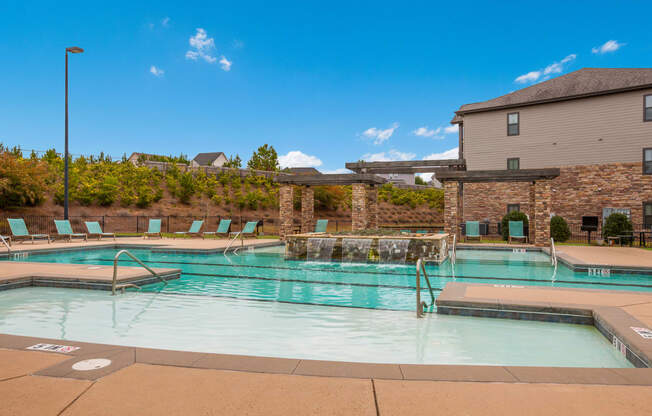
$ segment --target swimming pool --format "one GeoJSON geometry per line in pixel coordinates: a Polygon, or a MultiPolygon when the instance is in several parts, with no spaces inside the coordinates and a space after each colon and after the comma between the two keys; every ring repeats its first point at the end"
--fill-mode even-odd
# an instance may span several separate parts
{"type": "MultiPolygon", "coordinates": [[[[627,367],[631,364],[592,326],[427,314],[425,319],[415,319],[415,265],[390,265],[285,261],[280,247],[242,251],[237,255],[187,253],[129,248],[150,267],[181,268],[181,278],[164,285],[155,283],[116,297],[104,291],[31,287],[0,292],[0,333],[180,350],[347,361],[398,363],[427,363],[603,367],[627,367]]],[[[650,277],[630,274],[595,277],[560,266],[556,269],[551,266],[547,255],[539,252],[474,251],[459,250],[456,264],[428,265],[427,269],[436,295],[449,281],[578,287],[647,291],[651,290],[650,277]]],[[[104,248],[32,254],[20,261],[109,265],[118,250],[104,248]]],[[[425,288],[421,298],[430,300],[425,288]]],[[[126,260],[121,265],[135,265],[126,260]]]]}

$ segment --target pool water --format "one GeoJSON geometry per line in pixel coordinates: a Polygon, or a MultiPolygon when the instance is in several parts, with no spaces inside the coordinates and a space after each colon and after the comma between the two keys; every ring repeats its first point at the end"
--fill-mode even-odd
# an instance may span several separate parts
{"type": "MultiPolygon", "coordinates": [[[[25,288],[0,292],[0,333],[180,350],[348,361],[377,362],[609,367],[629,367],[629,362],[592,326],[437,315],[432,312],[422,319],[415,319],[415,265],[391,265],[286,261],[281,247],[241,251],[238,255],[184,253],[130,248],[131,252],[151,267],[180,268],[182,272],[180,279],[148,285],[119,296],[102,291],[54,288],[25,288]]],[[[574,272],[563,266],[552,268],[548,255],[538,252],[517,253],[502,251],[458,250],[456,264],[426,265],[436,295],[451,281],[483,283],[536,285],[645,291],[652,290],[650,276],[630,274],[596,277],[574,272]]],[[[111,265],[118,249],[94,249],[32,254],[19,261],[111,265]]],[[[422,298],[430,303],[430,294],[422,281],[422,298]]],[[[119,263],[125,267],[137,265],[126,258],[119,263]]]]}

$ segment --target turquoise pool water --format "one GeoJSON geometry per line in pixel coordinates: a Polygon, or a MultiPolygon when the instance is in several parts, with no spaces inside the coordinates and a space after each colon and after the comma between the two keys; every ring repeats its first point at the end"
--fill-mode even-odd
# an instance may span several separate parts
{"type": "MultiPolygon", "coordinates": [[[[415,265],[391,265],[290,261],[284,260],[282,246],[243,252],[239,255],[171,253],[139,249],[129,250],[151,267],[178,268],[182,270],[182,277],[167,284],[153,284],[143,287],[143,292],[206,296],[323,305],[395,310],[415,310],[415,265]]],[[[429,264],[426,268],[436,297],[449,281],[478,283],[530,285],[642,291],[652,291],[652,276],[629,274],[613,274],[608,277],[590,276],[586,273],[574,272],[563,265],[553,268],[546,253],[537,252],[515,253],[510,251],[474,250],[458,250],[456,264],[445,263],[439,266],[429,264]]],[[[68,251],[46,254],[30,254],[26,261],[110,265],[117,249],[100,249],[81,251],[68,251]]],[[[422,298],[430,303],[430,297],[422,281],[422,298]]],[[[137,265],[125,257],[120,265],[137,265]]]]}
{"type": "MultiPolygon", "coordinates": [[[[181,268],[182,276],[166,285],[152,284],[116,297],[105,291],[33,287],[0,292],[0,333],[169,349],[312,359],[396,363],[427,363],[605,367],[629,367],[630,363],[592,326],[436,315],[429,314],[423,319],[415,319],[415,265],[381,265],[284,261],[281,247],[244,251],[239,255],[174,253],[137,249],[129,250],[152,267],[181,268]]],[[[590,277],[585,273],[575,273],[562,266],[554,270],[545,254],[459,250],[457,265],[427,266],[436,295],[449,281],[600,288],[643,291],[652,289],[649,277],[627,274],[608,277],[590,277]]],[[[96,265],[111,265],[117,249],[97,249],[35,254],[15,260],[96,265]]],[[[431,300],[425,288],[421,298],[431,300]]],[[[136,266],[126,259],[120,265],[136,266]]]]}

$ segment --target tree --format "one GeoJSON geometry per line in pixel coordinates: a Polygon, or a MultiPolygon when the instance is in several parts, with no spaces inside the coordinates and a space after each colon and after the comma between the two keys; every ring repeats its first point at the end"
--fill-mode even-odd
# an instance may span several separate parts
{"type": "Polygon", "coordinates": [[[419,176],[415,176],[415,184],[418,185],[427,185],[427,184],[423,178],[419,176]]]}
{"type": "Polygon", "coordinates": [[[251,159],[248,161],[247,166],[250,169],[256,170],[271,171],[278,171],[279,169],[278,155],[274,147],[267,144],[259,147],[252,155],[251,159]]]}
{"type": "Polygon", "coordinates": [[[242,164],[242,161],[238,154],[236,154],[235,157],[232,154],[229,158],[228,161],[223,164],[223,167],[230,168],[241,168],[242,164]]]}
{"type": "Polygon", "coordinates": [[[566,221],[560,216],[553,216],[550,222],[550,228],[551,236],[555,241],[560,242],[564,242],[568,240],[571,236],[571,232],[569,227],[566,221]]]}
{"type": "Polygon", "coordinates": [[[616,237],[622,235],[626,235],[632,232],[633,228],[632,224],[627,215],[620,213],[613,213],[608,216],[603,225],[603,232],[604,238],[611,237],[616,237]]]}

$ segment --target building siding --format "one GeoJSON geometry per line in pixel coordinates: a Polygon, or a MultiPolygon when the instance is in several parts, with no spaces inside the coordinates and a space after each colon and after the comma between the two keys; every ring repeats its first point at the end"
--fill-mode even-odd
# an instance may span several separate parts
{"type": "Polygon", "coordinates": [[[520,158],[520,168],[525,169],[579,165],[589,165],[619,162],[642,162],[642,147],[652,147],[652,122],[643,122],[643,95],[652,94],[652,89],[635,91],[547,104],[528,106],[505,110],[466,114],[463,118],[464,128],[464,155],[468,170],[506,169],[507,158],[520,158]],[[507,136],[507,113],[520,112],[520,134],[516,136],[507,136]]]}

